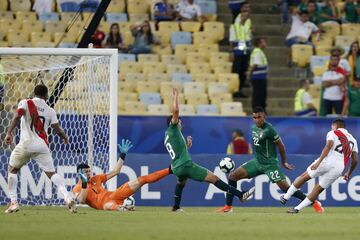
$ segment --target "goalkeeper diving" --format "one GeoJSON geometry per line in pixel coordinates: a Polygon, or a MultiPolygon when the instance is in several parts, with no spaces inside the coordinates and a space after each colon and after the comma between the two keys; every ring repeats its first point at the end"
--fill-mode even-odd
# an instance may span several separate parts
{"type": "Polygon", "coordinates": [[[93,208],[101,210],[111,210],[115,211],[120,210],[132,210],[123,205],[124,200],[132,195],[145,184],[156,182],[168,175],[170,172],[169,168],[157,171],[145,176],[141,176],[134,180],[128,181],[115,190],[114,192],[108,191],[103,187],[103,184],[110,179],[119,174],[124,163],[126,154],[128,153],[129,149],[133,147],[131,142],[128,140],[122,139],[122,143],[118,145],[120,152],[120,157],[114,169],[108,173],[93,176],[90,166],[86,164],[81,164],[77,166],[77,171],[81,180],[78,183],[73,189],[77,199],[81,203],[86,204],[93,208]]]}

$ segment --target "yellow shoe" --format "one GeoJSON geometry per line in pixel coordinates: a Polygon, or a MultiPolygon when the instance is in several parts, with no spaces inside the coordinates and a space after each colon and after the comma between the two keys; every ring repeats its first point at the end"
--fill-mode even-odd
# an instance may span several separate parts
{"type": "Polygon", "coordinates": [[[231,206],[225,205],[225,206],[221,208],[216,210],[215,212],[220,213],[231,213],[233,211],[233,207],[231,206]]]}

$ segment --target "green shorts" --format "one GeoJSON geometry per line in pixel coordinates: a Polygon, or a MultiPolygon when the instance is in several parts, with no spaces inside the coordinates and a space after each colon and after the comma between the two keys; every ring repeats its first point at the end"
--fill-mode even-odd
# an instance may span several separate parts
{"type": "Polygon", "coordinates": [[[252,178],[262,174],[266,174],[271,181],[272,183],[276,183],[285,179],[286,179],[285,176],[280,167],[279,164],[271,164],[267,165],[265,164],[261,164],[255,159],[253,159],[243,164],[242,167],[247,171],[249,179],[250,178],[252,178]]]}
{"type": "Polygon", "coordinates": [[[205,179],[208,173],[208,171],[206,168],[202,167],[195,163],[191,161],[189,161],[189,162],[183,165],[173,168],[172,167],[173,174],[177,176],[178,180],[179,181],[183,181],[189,178],[190,179],[195,180],[201,182],[205,179]]]}

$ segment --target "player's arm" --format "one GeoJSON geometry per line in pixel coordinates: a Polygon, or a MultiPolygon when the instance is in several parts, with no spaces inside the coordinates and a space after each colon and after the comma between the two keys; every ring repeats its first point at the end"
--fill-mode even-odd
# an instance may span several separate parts
{"type": "Polygon", "coordinates": [[[76,195],[76,198],[79,203],[84,204],[86,203],[87,195],[87,193],[86,188],[82,188],[79,194],[76,195]]]}
{"type": "Polygon", "coordinates": [[[347,172],[344,176],[344,178],[347,182],[350,178],[350,176],[353,171],[356,167],[358,163],[358,153],[354,151],[353,150],[351,157],[352,159],[351,164],[348,171],[347,172]]]}
{"type": "Polygon", "coordinates": [[[120,157],[114,169],[108,173],[106,175],[106,179],[108,180],[119,174],[124,163],[127,152],[128,154],[129,149],[133,147],[132,143],[128,140],[122,139],[121,145],[120,143],[118,146],[118,147],[120,151],[120,157]]]}
{"type": "Polygon", "coordinates": [[[287,164],[286,155],[286,151],[285,146],[282,141],[281,138],[279,138],[275,141],[275,145],[276,144],[280,154],[282,164],[285,168],[289,170],[293,170],[294,168],[294,166],[288,163],[287,164]]]}
{"type": "Polygon", "coordinates": [[[79,177],[81,181],[81,186],[81,190],[78,188],[80,188],[79,184],[78,186],[77,184],[73,191],[75,194],[77,200],[82,204],[86,203],[87,195],[87,186],[88,180],[85,173],[83,169],[80,169],[78,173],[79,177]]]}
{"type": "Polygon", "coordinates": [[[174,88],[173,89],[173,98],[174,96],[173,103],[173,113],[171,123],[173,124],[177,124],[179,120],[179,110],[178,95],[179,97],[178,89],[174,88]]]}
{"type": "Polygon", "coordinates": [[[64,144],[66,144],[70,141],[68,141],[68,137],[64,131],[59,124],[60,123],[55,123],[51,125],[51,126],[54,130],[57,135],[62,139],[64,144]]]}
{"type": "Polygon", "coordinates": [[[5,140],[5,144],[10,145],[13,141],[13,134],[12,136],[13,131],[19,123],[19,122],[21,118],[24,113],[24,110],[22,109],[18,109],[14,114],[9,126],[6,133],[5,140]]]}
{"type": "Polygon", "coordinates": [[[340,85],[341,85],[345,82],[345,78],[344,76],[339,79],[337,80],[323,80],[322,82],[322,86],[326,88],[333,86],[340,85]]]}
{"type": "Polygon", "coordinates": [[[323,149],[321,154],[319,158],[311,167],[312,170],[316,170],[324,159],[326,158],[330,151],[333,146],[334,142],[333,140],[327,140],[327,142],[324,148],[323,149]]]}

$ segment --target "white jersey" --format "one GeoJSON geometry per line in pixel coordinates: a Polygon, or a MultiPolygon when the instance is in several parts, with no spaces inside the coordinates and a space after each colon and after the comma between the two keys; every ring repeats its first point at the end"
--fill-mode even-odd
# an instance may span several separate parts
{"type": "Polygon", "coordinates": [[[28,99],[20,100],[17,111],[22,115],[21,119],[20,130],[20,142],[36,143],[43,142],[47,143],[47,136],[48,128],[53,124],[58,123],[58,119],[55,110],[48,105],[44,100],[36,97],[31,100],[33,101],[38,113],[38,118],[34,120],[34,115],[30,112],[28,103],[28,99]],[[43,132],[43,134],[39,134],[39,131],[43,132]],[[40,128],[42,124],[42,130],[40,128]]]}
{"type": "Polygon", "coordinates": [[[336,166],[344,168],[348,162],[351,157],[352,152],[354,152],[358,153],[358,148],[356,139],[345,129],[344,128],[340,128],[338,129],[333,131],[329,131],[327,135],[326,140],[328,141],[330,140],[334,142],[334,143],[329,153],[325,159],[322,161],[327,162],[331,165],[336,166]]]}

